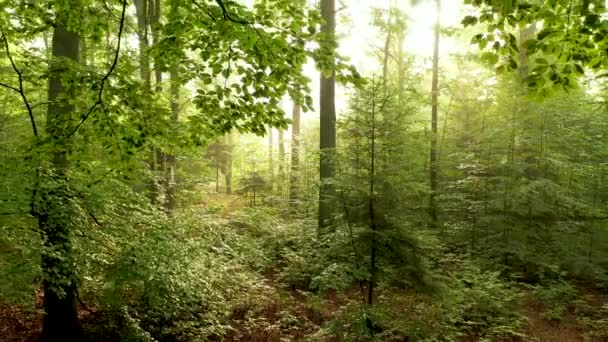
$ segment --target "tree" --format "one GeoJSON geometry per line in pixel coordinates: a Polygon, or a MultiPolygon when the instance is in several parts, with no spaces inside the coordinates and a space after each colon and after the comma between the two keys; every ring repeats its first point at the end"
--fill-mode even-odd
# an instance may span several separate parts
{"type": "MultiPolygon", "coordinates": [[[[336,75],[333,64],[329,66],[329,70],[322,70],[320,82],[320,179],[319,202],[319,233],[322,234],[324,230],[328,227],[332,216],[334,189],[332,182],[335,175],[335,170],[333,158],[333,154],[336,148],[336,131],[335,124],[336,120],[335,105],[335,87],[336,75]]],[[[321,0],[321,13],[323,20],[321,31],[326,37],[327,44],[335,45],[335,0],[321,0]]]]}
{"type": "MultiPolygon", "coordinates": [[[[149,39],[151,28],[150,29],[151,20],[158,24],[160,12],[156,13],[156,0],[134,0],[136,10],[137,24],[137,33],[139,44],[139,62],[140,76],[143,83],[143,94],[148,97],[149,104],[151,103],[152,95],[152,87],[150,63],[150,44],[149,39]]],[[[152,146],[150,152],[148,164],[152,175],[148,181],[148,196],[152,204],[158,204],[161,189],[157,180],[157,173],[159,169],[159,154],[156,147],[152,146]]],[[[145,114],[148,118],[147,122],[153,121],[153,107],[149,105],[145,114]]],[[[158,68],[155,73],[156,81],[159,88],[162,81],[162,74],[158,68]]],[[[158,39],[158,32],[153,32],[155,41],[158,39]]]]}
{"type": "Polygon", "coordinates": [[[73,214],[78,215],[74,202],[70,198],[73,193],[68,180],[69,163],[67,156],[71,149],[70,132],[74,125],[72,117],[75,107],[64,97],[74,96],[76,90],[61,81],[67,71],[64,65],[70,63],[79,63],[79,34],[67,28],[68,12],[57,4],[56,8],[60,11],[52,39],[52,60],[48,89],[48,100],[52,103],[48,106],[46,132],[51,140],[51,164],[53,169],[43,176],[52,182],[40,188],[37,200],[41,201],[41,206],[34,209],[44,241],[44,251],[42,255],[42,268],[44,276],[44,303],[46,315],[44,319],[42,337],[42,341],[81,340],[85,336],[78,319],[77,304],[77,285],[79,280],[72,266],[73,256],[71,236],[74,223],[73,214]]]}
{"type": "MultiPolygon", "coordinates": [[[[400,281],[414,286],[423,285],[424,271],[417,253],[417,239],[412,235],[410,228],[413,221],[405,208],[409,205],[405,195],[413,189],[404,176],[405,166],[409,161],[402,146],[407,139],[407,131],[410,126],[409,120],[414,111],[410,106],[399,108],[396,94],[393,88],[385,88],[383,79],[371,79],[363,89],[358,90],[351,100],[349,111],[344,119],[339,120],[339,127],[341,147],[337,160],[339,167],[337,186],[337,195],[341,216],[339,221],[346,230],[343,234],[349,238],[356,270],[355,274],[365,273],[360,280],[364,280],[367,286],[364,296],[368,307],[374,305],[375,290],[379,282],[400,281]],[[394,274],[386,270],[393,267],[398,268],[398,272],[394,274]]],[[[368,327],[374,322],[368,322],[368,327]]]]}
{"type": "Polygon", "coordinates": [[[274,139],[273,135],[274,133],[272,127],[269,126],[267,131],[268,141],[268,169],[271,189],[274,190],[275,186],[275,174],[274,169],[275,171],[274,148],[274,139]]]}
{"type": "Polygon", "coordinates": [[[289,198],[291,206],[295,209],[299,195],[298,190],[300,159],[300,106],[294,102],[292,113],[292,121],[291,154],[289,198]]]}
{"type": "MultiPolygon", "coordinates": [[[[172,134],[175,138],[178,134],[177,130],[180,116],[180,83],[179,66],[177,58],[174,58],[171,63],[169,68],[170,74],[170,102],[172,129],[172,134]]],[[[177,157],[175,152],[176,148],[173,145],[173,151],[166,155],[167,171],[165,180],[166,184],[167,197],[166,206],[167,210],[173,210],[176,206],[177,179],[176,175],[177,171],[177,157]]],[[[170,20],[176,20],[179,16],[179,0],[172,0],[170,7],[170,20]]],[[[230,193],[231,189],[228,180],[228,174],[227,177],[227,192],[230,193]]],[[[179,46],[178,47],[177,51],[180,51],[179,46]]]]}
{"type": "Polygon", "coordinates": [[[436,21],[434,31],[433,73],[432,78],[432,89],[431,93],[432,97],[431,114],[431,134],[430,157],[430,162],[429,166],[430,174],[430,190],[429,203],[431,222],[433,226],[437,226],[437,206],[436,199],[438,188],[438,176],[439,172],[437,143],[438,143],[438,122],[438,99],[439,95],[438,78],[439,52],[440,28],[441,0],[435,0],[436,4],[436,21]]]}
{"type": "Polygon", "coordinates": [[[525,45],[529,55],[535,62],[530,67],[530,72],[526,81],[528,87],[536,93],[545,96],[558,89],[568,89],[577,86],[577,79],[584,75],[585,67],[599,72],[608,62],[608,56],[605,49],[608,43],[604,38],[608,30],[602,17],[606,3],[600,0],[583,0],[579,1],[557,0],[550,2],[519,2],[508,0],[468,0],[464,2],[479,7],[479,13],[467,16],[462,21],[464,26],[482,24],[486,25],[486,30],[474,36],[473,40],[483,52],[482,57],[499,71],[508,71],[518,68],[517,58],[519,53],[518,45],[525,45]],[[535,37],[525,37],[525,41],[518,42],[517,37],[510,31],[513,27],[529,25],[543,20],[543,29],[537,33],[535,37]]]}
{"type": "Polygon", "coordinates": [[[284,134],[284,130],[279,128],[278,131],[278,180],[277,189],[279,193],[279,196],[283,197],[283,190],[284,190],[283,186],[285,179],[284,166],[285,168],[285,149],[284,134]]]}

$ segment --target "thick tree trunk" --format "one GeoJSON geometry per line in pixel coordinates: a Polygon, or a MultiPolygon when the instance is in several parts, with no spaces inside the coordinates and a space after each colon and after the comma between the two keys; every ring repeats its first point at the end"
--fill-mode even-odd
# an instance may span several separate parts
{"type": "Polygon", "coordinates": [[[438,184],[438,161],[437,146],[438,96],[438,74],[439,52],[440,22],[440,9],[441,7],[440,0],[436,0],[437,10],[437,17],[435,26],[434,39],[433,69],[432,84],[432,102],[431,125],[431,135],[430,158],[429,171],[430,169],[430,186],[429,207],[429,211],[432,226],[437,226],[437,206],[436,199],[438,184]]]}
{"type": "MultiPolygon", "coordinates": [[[[320,181],[319,206],[319,233],[321,234],[325,231],[329,224],[332,216],[332,202],[335,191],[331,181],[335,176],[335,168],[333,159],[334,151],[336,147],[336,123],[335,100],[335,73],[333,70],[330,77],[325,77],[322,73],[320,79],[320,181]]],[[[322,33],[332,36],[335,40],[335,0],[321,0],[321,12],[324,22],[321,28],[322,33]]]]}
{"type": "MultiPolygon", "coordinates": [[[[83,341],[84,334],[78,319],[77,308],[77,287],[78,281],[73,262],[73,252],[71,242],[71,210],[74,206],[69,197],[67,173],[69,166],[67,154],[71,147],[69,136],[72,125],[72,115],[74,105],[56,101],[68,91],[62,83],[62,73],[66,72],[62,62],[54,60],[51,64],[51,71],[49,79],[47,123],[46,130],[51,141],[51,161],[55,172],[50,175],[55,183],[53,190],[40,192],[42,207],[35,209],[39,227],[43,235],[44,247],[42,255],[42,271],[44,275],[44,304],[46,315],[43,322],[42,341],[83,341]]],[[[77,62],[79,58],[79,34],[68,31],[65,24],[66,18],[59,14],[52,38],[52,51],[53,57],[65,58],[77,62]]]]}

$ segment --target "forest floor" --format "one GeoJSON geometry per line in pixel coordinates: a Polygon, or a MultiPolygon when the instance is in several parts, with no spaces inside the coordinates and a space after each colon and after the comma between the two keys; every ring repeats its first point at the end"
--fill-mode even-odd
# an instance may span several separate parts
{"type": "MultiPolygon", "coordinates": [[[[276,271],[267,271],[260,275],[263,282],[260,293],[250,294],[262,299],[252,319],[245,319],[245,313],[233,312],[232,323],[235,332],[224,341],[276,342],[288,340],[297,341],[311,340],[311,336],[334,318],[347,303],[360,301],[363,297],[359,288],[354,287],[340,294],[330,291],[320,298],[309,292],[286,287],[276,279],[276,271]]],[[[580,285],[576,289],[577,295],[559,308],[551,308],[534,296],[531,289],[522,288],[518,308],[519,313],[524,320],[520,330],[521,336],[507,341],[538,341],[559,342],[608,341],[605,337],[594,338],[588,331],[595,328],[592,324],[601,324],[601,329],[607,329],[608,317],[602,317],[598,320],[584,320],[608,308],[608,295],[594,288],[580,285]],[[556,310],[557,314],[547,315],[556,310]]],[[[0,302],[0,341],[13,342],[34,341],[40,333],[44,312],[42,304],[42,296],[38,294],[35,301],[35,307],[27,309],[0,302]]],[[[217,208],[217,215],[225,217],[243,208],[244,204],[239,196],[223,195],[221,196],[210,196],[208,200],[196,206],[203,208],[217,208]]],[[[399,306],[399,311],[406,315],[416,315],[415,306],[420,303],[421,298],[411,295],[402,296],[403,300],[385,299],[392,305],[399,306]]],[[[81,309],[81,319],[86,326],[96,326],[95,310],[83,305],[81,309]]],[[[459,340],[464,341],[480,341],[483,340],[472,335],[459,340]]],[[[385,298],[392,298],[393,293],[386,293],[385,298]]],[[[382,303],[382,291],[377,295],[382,303]]],[[[496,341],[506,341],[504,338],[496,341]]]]}
{"type": "MultiPolygon", "coordinates": [[[[268,328],[284,315],[286,311],[299,319],[309,321],[309,325],[304,324],[290,333],[294,341],[302,340],[303,336],[309,334],[312,327],[320,325],[331,316],[344,301],[345,297],[330,293],[326,296],[323,310],[319,313],[311,310],[304,295],[297,291],[291,291],[290,296],[286,299],[272,301],[261,314],[264,324],[260,324],[259,329],[252,330],[246,335],[234,336],[226,340],[231,341],[265,342],[280,341],[284,337],[278,331],[268,328]]],[[[522,301],[520,309],[527,322],[523,331],[526,337],[514,339],[512,341],[572,342],[595,341],[607,341],[603,339],[584,339],[584,333],[586,328],[580,324],[573,309],[569,307],[560,320],[548,320],[545,316],[546,307],[542,302],[528,298],[522,301]]],[[[34,341],[40,332],[43,315],[42,301],[38,301],[37,307],[33,310],[25,310],[18,307],[0,303],[0,342],[19,342],[34,341]]],[[[580,288],[581,291],[588,291],[582,295],[595,301],[591,305],[599,305],[607,300],[608,296],[603,295],[588,289],[580,288]]],[[[96,324],[87,317],[87,312],[83,308],[82,317],[87,324],[96,324]]],[[[274,287],[272,274],[268,274],[266,280],[268,287],[274,287]]],[[[357,297],[358,291],[353,289],[346,297],[357,297]]],[[[479,341],[479,339],[471,337],[461,339],[464,341],[479,341]]]]}

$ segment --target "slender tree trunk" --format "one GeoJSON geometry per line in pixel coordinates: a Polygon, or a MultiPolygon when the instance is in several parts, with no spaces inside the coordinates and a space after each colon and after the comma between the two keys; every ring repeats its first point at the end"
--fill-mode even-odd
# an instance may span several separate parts
{"type": "Polygon", "coordinates": [[[293,105],[292,118],[291,160],[290,181],[290,191],[289,195],[292,208],[295,208],[299,196],[298,189],[299,174],[300,152],[300,115],[301,109],[298,104],[294,103],[293,105]]]}
{"type": "Polygon", "coordinates": [[[233,140],[232,133],[228,133],[225,137],[226,150],[225,163],[225,168],[224,173],[225,177],[226,193],[231,195],[232,191],[232,171],[233,145],[233,140]]]}
{"type": "MultiPolygon", "coordinates": [[[[152,91],[151,78],[150,60],[148,52],[149,46],[149,29],[151,13],[150,2],[155,0],[134,0],[136,10],[137,22],[137,32],[139,43],[140,76],[144,84],[144,92],[145,96],[150,96],[152,91]]],[[[152,173],[152,179],[149,180],[148,187],[148,197],[153,204],[157,204],[159,195],[159,187],[156,180],[156,174],[158,170],[158,157],[156,149],[153,147],[148,158],[149,167],[152,173]]]]}
{"type": "Polygon", "coordinates": [[[375,106],[375,98],[376,94],[374,94],[374,98],[372,100],[371,134],[370,141],[371,145],[370,149],[371,153],[370,158],[369,192],[369,204],[368,202],[369,209],[370,229],[372,230],[372,234],[370,253],[370,278],[368,286],[368,305],[373,305],[373,293],[376,280],[376,237],[375,235],[377,230],[374,203],[375,179],[375,160],[376,156],[375,154],[376,144],[375,137],[376,139],[375,106]]]}
{"type": "Polygon", "coordinates": [[[144,90],[148,95],[151,91],[151,79],[150,62],[148,52],[149,44],[148,33],[149,19],[148,0],[133,0],[136,8],[137,24],[137,32],[139,43],[140,77],[144,83],[144,90]]]}
{"type": "MultiPolygon", "coordinates": [[[[331,181],[335,176],[335,168],[333,159],[334,151],[336,147],[336,124],[335,101],[335,71],[332,71],[331,77],[325,77],[322,73],[320,79],[320,180],[319,205],[319,234],[323,233],[329,225],[332,214],[332,202],[335,191],[331,181]]],[[[324,22],[321,28],[321,32],[335,39],[335,0],[321,0],[321,14],[324,22]]]]}
{"type": "MultiPolygon", "coordinates": [[[[46,313],[43,323],[41,341],[84,341],[84,334],[78,318],[77,309],[77,288],[78,280],[73,264],[73,253],[71,237],[71,216],[76,210],[70,196],[67,174],[70,165],[66,155],[72,147],[69,137],[72,126],[73,105],[62,101],[56,102],[72,90],[64,88],[62,81],[63,73],[67,73],[62,66],[63,61],[54,60],[51,64],[51,71],[49,79],[47,123],[46,130],[50,139],[51,153],[51,160],[54,170],[50,175],[53,179],[53,189],[44,191],[40,195],[43,205],[37,211],[38,224],[43,236],[44,246],[42,257],[42,271],[44,275],[44,305],[46,313]]],[[[52,39],[52,55],[56,58],[65,58],[75,62],[79,62],[79,34],[67,30],[67,18],[60,14],[57,20],[52,39]]]]}
{"type": "Polygon", "coordinates": [[[268,126],[268,158],[269,166],[270,188],[270,192],[272,193],[274,189],[274,155],[274,147],[273,130],[271,126],[268,126]]]}
{"type": "MultiPolygon", "coordinates": [[[[179,103],[180,99],[179,94],[180,87],[179,72],[179,66],[177,61],[173,61],[170,66],[170,104],[172,116],[172,134],[177,136],[180,111],[179,103]]],[[[176,208],[177,176],[176,178],[177,168],[177,157],[174,150],[173,152],[166,155],[166,164],[167,168],[166,177],[166,189],[167,195],[166,208],[171,211],[176,208]]],[[[175,19],[179,13],[179,4],[178,0],[171,0],[170,17],[175,19]]],[[[231,191],[228,187],[228,175],[227,178],[227,191],[231,191]]],[[[230,161],[230,174],[231,172],[231,159],[230,161]]]]}
{"type": "Polygon", "coordinates": [[[436,227],[438,222],[436,197],[438,188],[437,140],[438,102],[438,75],[439,53],[440,25],[440,13],[441,5],[440,0],[436,0],[437,14],[434,36],[433,72],[432,81],[432,102],[431,125],[431,136],[430,159],[430,163],[429,167],[430,171],[430,187],[429,208],[432,226],[436,227]]]}
{"type": "MultiPolygon", "coordinates": [[[[384,48],[383,65],[383,83],[385,90],[387,86],[388,71],[390,47],[392,35],[391,28],[391,14],[389,14],[389,16],[387,22],[387,31],[386,35],[384,48]]],[[[393,8],[389,8],[390,13],[392,12],[393,8]]]]}
{"type": "Polygon", "coordinates": [[[279,196],[283,197],[283,186],[285,175],[284,169],[285,157],[284,135],[284,131],[280,128],[278,131],[278,142],[279,146],[278,155],[279,162],[278,160],[279,171],[278,169],[279,178],[277,187],[278,187],[279,196]]]}
{"type": "Polygon", "coordinates": [[[216,185],[215,192],[218,193],[219,193],[219,173],[220,168],[219,164],[217,165],[216,166],[216,185]]]}
{"type": "MultiPolygon", "coordinates": [[[[160,34],[159,29],[161,14],[161,0],[149,0],[150,23],[153,41],[153,44],[158,44],[160,34]]],[[[170,177],[166,174],[171,172],[168,169],[168,161],[169,157],[160,149],[155,147],[153,150],[154,156],[157,161],[156,170],[157,172],[161,171],[164,176],[162,182],[166,190],[169,186],[170,177]]],[[[158,94],[162,94],[163,90],[162,85],[163,80],[162,67],[158,61],[155,61],[154,69],[155,79],[155,92],[158,94]]],[[[162,207],[169,211],[173,208],[173,204],[169,198],[168,192],[162,207]]],[[[162,186],[157,183],[156,187],[157,197],[162,190],[162,186]]]]}

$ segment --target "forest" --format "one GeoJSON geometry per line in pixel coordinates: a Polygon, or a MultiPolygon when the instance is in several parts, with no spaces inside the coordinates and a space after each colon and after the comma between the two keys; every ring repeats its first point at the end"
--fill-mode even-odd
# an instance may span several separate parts
{"type": "Polygon", "coordinates": [[[271,341],[608,341],[608,47],[608,1],[597,0],[0,0],[0,341],[271,341]]]}

